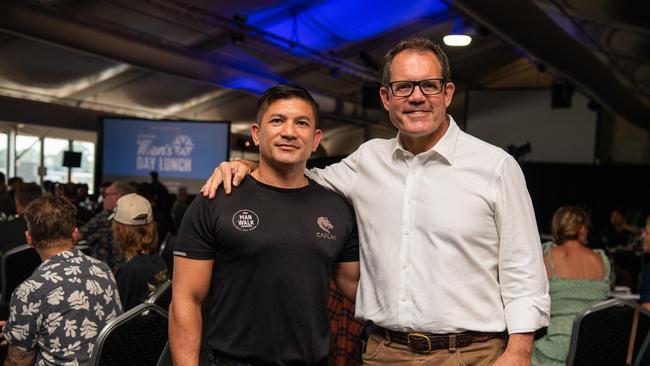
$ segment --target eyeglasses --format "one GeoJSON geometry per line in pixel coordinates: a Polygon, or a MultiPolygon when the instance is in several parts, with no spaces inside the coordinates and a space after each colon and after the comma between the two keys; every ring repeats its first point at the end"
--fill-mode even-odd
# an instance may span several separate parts
{"type": "Polygon", "coordinates": [[[389,86],[394,96],[401,97],[409,97],[413,92],[416,85],[419,87],[422,94],[429,96],[436,95],[441,93],[447,80],[440,78],[435,78],[431,79],[428,79],[416,81],[398,81],[390,82],[389,86]]]}

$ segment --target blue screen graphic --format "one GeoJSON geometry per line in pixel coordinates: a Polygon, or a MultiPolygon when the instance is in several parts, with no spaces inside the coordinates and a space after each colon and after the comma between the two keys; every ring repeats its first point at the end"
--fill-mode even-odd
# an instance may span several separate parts
{"type": "Polygon", "coordinates": [[[187,181],[196,180],[202,182],[207,178],[218,163],[228,159],[229,124],[220,122],[153,121],[149,120],[104,118],[102,135],[103,169],[102,176],[113,180],[117,179],[148,180],[150,171],[158,171],[161,181],[173,182],[175,178],[181,185],[187,185],[187,181]]]}

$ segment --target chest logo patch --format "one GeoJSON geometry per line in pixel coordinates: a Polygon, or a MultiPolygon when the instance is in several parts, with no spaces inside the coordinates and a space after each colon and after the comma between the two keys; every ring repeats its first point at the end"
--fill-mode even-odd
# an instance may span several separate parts
{"type": "Polygon", "coordinates": [[[257,227],[259,223],[259,219],[258,215],[254,212],[247,209],[243,209],[238,211],[233,215],[232,220],[233,226],[239,230],[244,231],[252,231],[257,227]]]}
{"type": "Polygon", "coordinates": [[[316,236],[319,238],[323,238],[331,240],[336,240],[336,235],[331,234],[330,230],[331,230],[335,229],[333,225],[327,217],[321,217],[318,217],[317,222],[318,227],[323,231],[317,231],[316,236]]]}

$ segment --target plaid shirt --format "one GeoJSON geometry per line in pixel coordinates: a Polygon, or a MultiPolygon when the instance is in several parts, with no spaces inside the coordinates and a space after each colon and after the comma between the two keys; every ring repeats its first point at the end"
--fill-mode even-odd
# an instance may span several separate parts
{"type": "Polygon", "coordinates": [[[108,218],[112,212],[107,210],[104,210],[97,214],[87,223],[79,229],[80,234],[91,250],[92,257],[96,258],[108,264],[112,271],[115,272],[124,264],[124,257],[120,250],[118,245],[113,241],[112,234],[111,222],[108,218]]]}
{"type": "Polygon", "coordinates": [[[332,281],[330,285],[328,308],[330,323],[330,330],[332,335],[329,358],[329,366],[356,366],[361,364],[361,347],[360,336],[364,326],[363,321],[354,318],[354,304],[347,300],[332,281]]]}

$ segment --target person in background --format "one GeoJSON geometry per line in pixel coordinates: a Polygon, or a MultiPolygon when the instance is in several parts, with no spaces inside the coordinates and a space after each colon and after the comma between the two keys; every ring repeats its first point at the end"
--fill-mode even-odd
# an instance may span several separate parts
{"type": "Polygon", "coordinates": [[[117,271],[116,278],[118,287],[124,310],[126,311],[143,302],[168,278],[166,265],[156,251],[158,235],[153,217],[151,205],[148,200],[137,194],[128,194],[117,200],[114,212],[109,218],[112,222],[113,239],[117,243],[125,258],[125,264],[117,271]]]}
{"type": "Polygon", "coordinates": [[[27,222],[25,221],[24,214],[29,203],[42,196],[42,191],[41,187],[34,183],[25,183],[19,193],[18,191],[15,197],[15,205],[17,213],[11,220],[0,224],[0,253],[4,253],[9,250],[18,246],[26,243],[25,232],[27,229],[27,222]]]}
{"type": "MultiPolygon", "coordinates": [[[[642,273],[641,280],[640,300],[643,307],[650,311],[650,263],[645,265],[642,273]]],[[[644,254],[650,253],[650,215],[646,219],[646,224],[641,234],[643,239],[644,249],[644,254]]]]}
{"type": "MultiPolygon", "coordinates": [[[[22,178],[20,177],[13,177],[9,179],[7,183],[9,187],[8,193],[13,201],[15,198],[16,193],[19,191],[24,183],[22,178]]],[[[9,214],[15,214],[15,207],[13,208],[14,210],[9,214]]]]}
{"type": "Polygon", "coordinates": [[[335,283],[331,280],[329,291],[328,309],[330,324],[330,330],[332,337],[330,345],[329,362],[329,366],[359,366],[362,362],[361,356],[362,350],[362,334],[364,330],[365,324],[363,320],[354,318],[354,303],[349,300],[345,296],[338,288],[335,283]]]}
{"type": "Polygon", "coordinates": [[[156,204],[162,211],[166,212],[170,212],[172,205],[171,198],[169,192],[167,188],[159,179],[159,174],[155,171],[151,171],[150,174],[151,180],[151,184],[155,193],[154,200],[156,204]]]}
{"type": "Polygon", "coordinates": [[[79,201],[78,186],[74,183],[67,183],[59,185],[57,190],[57,194],[69,200],[76,208],[76,221],[77,227],[81,227],[93,218],[93,213],[89,210],[79,205],[79,201]]]}
{"type": "Polygon", "coordinates": [[[176,229],[179,229],[183,217],[186,211],[189,206],[189,200],[190,198],[187,187],[182,186],[178,188],[178,192],[176,200],[172,208],[172,216],[176,229]]]}
{"type": "Polygon", "coordinates": [[[640,233],[640,228],[634,225],[628,223],[622,209],[618,208],[614,208],[611,212],[610,217],[610,225],[603,230],[602,236],[602,240],[606,248],[615,248],[619,246],[625,246],[630,243],[630,238],[640,233]]]}
{"type": "Polygon", "coordinates": [[[114,272],[123,264],[124,259],[118,247],[113,240],[111,226],[111,222],[107,219],[113,212],[116,202],[120,197],[133,192],[131,188],[128,184],[121,182],[113,182],[103,193],[103,211],[95,215],[88,223],[81,227],[79,231],[83,239],[91,250],[92,256],[107,263],[114,272]]]}
{"type": "Polygon", "coordinates": [[[122,311],[114,277],[107,265],[84,254],[74,247],[79,235],[75,222],[75,207],[63,197],[43,196],[29,204],[24,214],[29,230],[25,233],[27,243],[34,248],[43,261],[30,277],[18,286],[11,296],[9,320],[0,322],[3,330],[4,341],[8,342],[8,350],[4,365],[72,365],[85,366],[90,364],[90,359],[98,334],[107,323],[117,317],[122,311]]]}
{"type": "Polygon", "coordinates": [[[161,209],[155,199],[156,195],[154,186],[150,183],[144,182],[139,184],[137,191],[138,194],[146,199],[150,202],[152,208],[154,223],[155,221],[158,234],[157,244],[159,247],[167,237],[168,234],[175,233],[176,229],[173,223],[170,210],[161,209]]]}
{"type": "Polygon", "coordinates": [[[4,173],[0,171],[0,222],[5,221],[6,217],[12,214],[15,210],[14,204],[13,200],[7,191],[6,178],[4,173]]]}
{"type": "Polygon", "coordinates": [[[563,206],[555,211],[551,223],[553,242],[543,243],[544,259],[550,286],[551,306],[551,316],[547,334],[543,337],[535,341],[532,362],[534,366],[563,366],[569,350],[573,321],[577,313],[593,304],[607,299],[610,288],[610,264],[607,256],[604,251],[599,249],[593,250],[587,247],[587,238],[590,220],[587,214],[583,209],[572,206],[563,206]]]}

